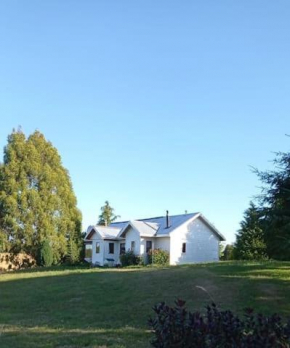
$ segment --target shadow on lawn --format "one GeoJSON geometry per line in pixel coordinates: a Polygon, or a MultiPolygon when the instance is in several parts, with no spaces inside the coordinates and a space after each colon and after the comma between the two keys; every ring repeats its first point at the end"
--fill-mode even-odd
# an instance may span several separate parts
{"type": "Polygon", "coordinates": [[[41,348],[54,347],[71,347],[115,347],[121,348],[125,347],[132,348],[137,346],[140,347],[150,347],[149,343],[152,336],[149,330],[132,328],[133,327],[125,327],[117,329],[85,329],[70,330],[59,328],[61,329],[53,329],[46,327],[41,327],[30,329],[26,329],[14,327],[7,327],[1,330],[1,326],[0,329],[1,344],[7,348],[18,347],[26,348],[37,347],[41,348]]]}
{"type": "Polygon", "coordinates": [[[230,274],[233,277],[242,277],[257,276],[261,275],[262,276],[266,275],[273,279],[282,278],[286,279],[290,278],[290,262],[283,262],[269,261],[267,262],[239,262],[223,263],[219,263],[217,267],[213,268],[214,272],[220,275],[226,275],[230,274]]]}
{"type": "Polygon", "coordinates": [[[124,324],[136,327],[147,327],[147,320],[153,305],[169,296],[163,296],[165,289],[158,289],[162,273],[166,280],[168,293],[174,293],[173,300],[176,298],[175,287],[170,289],[170,280],[165,269],[158,268],[154,269],[146,269],[141,272],[136,269],[120,270],[101,270],[97,269],[85,270],[76,269],[76,272],[66,269],[62,272],[53,270],[46,273],[31,272],[31,277],[27,277],[27,272],[5,274],[7,278],[0,282],[0,325],[19,325],[23,327],[46,326],[53,328],[63,327],[68,328],[87,328],[88,326],[100,328],[122,328],[124,324]],[[17,279],[16,275],[25,277],[17,279]]]}
{"type": "Polygon", "coordinates": [[[29,268],[18,270],[11,272],[6,272],[3,274],[16,274],[27,273],[46,272],[51,271],[56,272],[60,272],[74,270],[80,270],[89,269],[91,268],[89,264],[85,263],[84,264],[76,265],[60,265],[48,267],[44,267],[38,266],[33,268],[29,268]]]}
{"type": "MultiPolygon", "coordinates": [[[[202,310],[211,300],[206,294],[196,287],[204,287],[219,306],[223,309],[230,309],[240,313],[245,307],[250,307],[267,314],[277,311],[284,315],[290,315],[290,282],[278,276],[268,279],[261,278],[255,272],[262,273],[266,270],[270,272],[284,271],[290,264],[282,263],[275,263],[246,265],[242,263],[221,264],[189,265],[179,267],[134,269],[85,269],[81,268],[43,269],[39,275],[36,270],[15,272],[7,274],[7,279],[0,281],[0,330],[9,329],[4,335],[8,337],[15,335],[32,335],[36,341],[41,337],[45,340],[59,335],[60,339],[82,339],[91,338],[95,333],[105,345],[102,337],[108,334],[117,339],[119,333],[125,337],[131,333],[129,326],[138,335],[146,335],[148,316],[153,314],[151,307],[162,300],[172,304],[176,298],[182,298],[189,304],[189,308],[195,310],[202,310]]],[[[36,344],[30,347],[46,347],[36,344]]],[[[85,346],[86,342],[81,342],[81,346],[85,346]]],[[[52,345],[47,347],[57,347],[57,345],[52,345]]]]}
{"type": "Polygon", "coordinates": [[[53,276],[52,272],[37,274],[33,271],[30,278],[16,278],[0,282],[0,346],[9,348],[20,347],[83,347],[88,346],[93,347],[148,347],[150,336],[147,326],[147,321],[152,305],[161,300],[161,295],[158,300],[146,291],[157,289],[160,269],[155,269],[151,272],[118,271],[114,270],[99,271],[94,269],[89,272],[80,273],[76,272],[66,273],[56,272],[53,276]]]}
{"type": "Polygon", "coordinates": [[[151,306],[163,300],[170,304],[178,297],[187,301],[189,310],[202,310],[211,300],[198,286],[206,289],[221,309],[230,309],[240,313],[244,307],[251,307],[266,314],[278,312],[285,316],[290,314],[290,282],[280,278],[277,272],[287,272],[290,263],[246,263],[218,263],[220,264],[188,265],[179,267],[134,269],[90,269],[65,267],[60,269],[37,269],[6,274],[4,280],[0,282],[0,345],[9,348],[15,347],[32,348],[103,346],[118,347],[148,347],[151,335],[148,331],[147,322],[148,316],[153,314],[151,306]],[[265,279],[258,276],[266,271],[274,274],[272,279],[265,279]]]}

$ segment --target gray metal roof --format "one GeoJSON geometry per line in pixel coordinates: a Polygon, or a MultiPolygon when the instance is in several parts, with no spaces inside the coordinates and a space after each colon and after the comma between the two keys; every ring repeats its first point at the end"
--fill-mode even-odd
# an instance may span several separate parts
{"type": "Polygon", "coordinates": [[[139,221],[137,220],[132,220],[134,221],[129,221],[125,227],[122,230],[121,236],[123,236],[128,227],[131,226],[136,230],[138,231],[141,237],[152,237],[156,236],[157,231],[159,227],[159,225],[155,223],[139,221]]]}
{"type": "Polygon", "coordinates": [[[92,226],[89,226],[86,237],[87,239],[87,237],[90,233],[93,230],[97,231],[103,239],[115,239],[113,240],[119,239],[119,233],[121,230],[122,229],[117,227],[111,226],[107,226],[96,225],[92,226]]]}
{"type": "Polygon", "coordinates": [[[186,214],[169,216],[169,227],[167,227],[166,220],[166,216],[155,217],[151,218],[141,219],[129,221],[115,222],[108,226],[109,227],[96,225],[97,226],[90,226],[87,231],[87,237],[92,229],[97,230],[103,239],[113,239],[117,240],[123,238],[120,238],[123,232],[125,232],[126,228],[130,225],[140,233],[140,236],[147,237],[162,237],[169,236],[170,233],[177,228],[187,221],[194,218],[200,218],[219,236],[220,240],[225,240],[224,236],[204,217],[199,213],[189,213],[191,214],[186,214]]]}
{"type": "Polygon", "coordinates": [[[145,235],[152,236],[165,236],[184,223],[188,220],[198,215],[200,213],[192,213],[190,214],[186,214],[169,216],[169,226],[167,229],[166,222],[166,216],[157,217],[142,219],[135,220],[131,221],[115,222],[110,225],[116,227],[121,228],[125,228],[130,222],[140,233],[140,235],[147,236],[145,235]]]}

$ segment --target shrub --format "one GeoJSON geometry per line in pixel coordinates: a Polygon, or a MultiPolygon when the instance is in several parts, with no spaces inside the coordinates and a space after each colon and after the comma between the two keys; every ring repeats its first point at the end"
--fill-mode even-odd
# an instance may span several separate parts
{"type": "Polygon", "coordinates": [[[153,249],[155,250],[150,250],[150,252],[148,254],[148,263],[150,264],[165,265],[169,264],[169,254],[167,251],[159,249],[153,249]]]}
{"type": "Polygon", "coordinates": [[[283,323],[281,318],[277,314],[267,317],[260,314],[254,315],[253,310],[247,309],[242,320],[230,311],[220,311],[215,304],[208,306],[204,315],[198,312],[190,312],[186,310],[184,301],[178,299],[174,308],[168,306],[164,303],[160,303],[153,308],[156,315],[154,319],[150,318],[149,321],[150,328],[153,329],[155,336],[151,343],[153,347],[160,348],[213,348],[217,347],[230,348],[285,348],[290,347],[290,321],[283,323]]]}
{"type": "Polygon", "coordinates": [[[120,259],[122,266],[127,266],[138,265],[140,262],[140,257],[136,256],[133,251],[128,251],[123,254],[120,255],[120,259]]]}
{"type": "Polygon", "coordinates": [[[68,242],[68,249],[66,259],[66,263],[72,265],[74,265],[80,262],[80,258],[81,248],[76,242],[75,240],[71,239],[68,242]]]}
{"type": "Polygon", "coordinates": [[[53,251],[51,247],[50,242],[47,240],[45,240],[42,244],[40,249],[39,262],[40,265],[47,267],[51,266],[53,262],[53,251]]]}
{"type": "Polygon", "coordinates": [[[221,258],[221,260],[233,260],[235,259],[234,254],[235,254],[234,247],[233,245],[229,244],[227,244],[223,252],[223,254],[221,258]]]}

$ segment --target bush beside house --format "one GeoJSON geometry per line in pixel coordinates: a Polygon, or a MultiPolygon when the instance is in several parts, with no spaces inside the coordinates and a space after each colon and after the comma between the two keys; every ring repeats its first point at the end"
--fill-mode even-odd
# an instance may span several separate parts
{"type": "Polygon", "coordinates": [[[155,250],[150,250],[150,252],[148,254],[148,262],[149,264],[164,265],[169,265],[169,252],[165,250],[157,249],[153,249],[155,250]]]}
{"type": "Polygon", "coordinates": [[[140,257],[134,254],[134,252],[129,250],[130,251],[125,252],[125,253],[120,255],[120,259],[122,266],[127,267],[125,266],[129,266],[140,265],[142,262],[140,257]]]}

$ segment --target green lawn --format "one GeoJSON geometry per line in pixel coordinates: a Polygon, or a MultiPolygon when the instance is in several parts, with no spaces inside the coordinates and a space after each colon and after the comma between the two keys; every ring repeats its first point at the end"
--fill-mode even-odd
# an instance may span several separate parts
{"type": "Polygon", "coordinates": [[[253,307],[263,313],[279,312],[285,316],[290,315],[290,263],[267,262],[269,263],[225,263],[162,268],[120,269],[69,269],[35,270],[10,273],[0,275],[0,347],[10,348],[59,347],[73,348],[80,347],[149,347],[150,333],[147,327],[147,318],[152,312],[151,307],[156,303],[163,300],[171,304],[178,297],[187,301],[189,308],[201,310],[213,299],[222,308],[241,312],[244,307],[253,307]],[[198,287],[204,287],[208,294],[198,287]]]}

